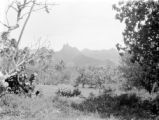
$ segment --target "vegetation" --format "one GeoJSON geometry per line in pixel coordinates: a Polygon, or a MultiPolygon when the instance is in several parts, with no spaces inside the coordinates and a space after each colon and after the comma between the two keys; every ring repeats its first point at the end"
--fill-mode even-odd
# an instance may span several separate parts
{"type": "Polygon", "coordinates": [[[111,115],[115,116],[118,118],[129,120],[133,119],[138,120],[153,119],[157,116],[158,106],[156,102],[157,99],[152,101],[147,99],[148,100],[141,100],[141,96],[137,96],[135,93],[129,94],[122,94],[118,96],[112,96],[112,94],[105,92],[105,93],[99,96],[95,97],[90,97],[85,100],[81,103],[75,103],[75,102],[71,104],[73,108],[77,109],[81,111],[87,112],[91,112],[95,113],[97,112],[103,117],[107,117],[111,115]]]}
{"type": "MultiPolygon", "coordinates": [[[[30,53],[30,51],[27,47],[23,49],[21,49],[19,48],[23,33],[30,17],[33,12],[39,10],[39,6],[41,11],[41,9],[45,9],[46,12],[49,12],[48,5],[50,4],[45,3],[45,4],[37,2],[36,0],[27,0],[19,1],[13,0],[8,6],[6,13],[6,23],[4,23],[0,22],[6,29],[6,31],[2,32],[0,39],[0,61],[1,59],[0,66],[0,71],[2,75],[1,78],[1,85],[4,87],[8,87],[8,84],[11,89],[14,88],[17,88],[15,87],[19,85],[20,81],[17,80],[22,79],[23,79],[25,84],[27,79],[24,79],[20,76],[25,76],[26,73],[25,68],[26,70],[26,66],[33,58],[34,55],[35,57],[35,52],[34,54],[30,53]],[[10,10],[16,11],[15,12],[15,17],[16,15],[15,24],[13,25],[11,25],[9,20],[8,19],[8,15],[10,10]],[[18,38],[10,38],[10,34],[15,30],[20,28],[20,26],[22,26],[18,38]],[[16,74],[17,78],[15,79],[8,79],[11,77],[15,76],[16,74]],[[13,85],[12,84],[15,84],[13,88],[13,85]],[[9,82],[12,81],[14,82],[9,82]]],[[[22,85],[25,86],[27,85],[22,85]]],[[[7,90],[9,89],[4,89],[7,90]]]]}
{"type": "Polygon", "coordinates": [[[141,0],[137,1],[119,2],[119,4],[113,6],[114,10],[116,10],[116,19],[120,20],[120,22],[124,22],[126,26],[124,31],[123,34],[124,39],[125,47],[121,47],[118,43],[117,46],[118,50],[122,50],[126,51],[130,54],[131,54],[130,58],[131,62],[135,63],[135,62],[141,66],[142,66],[143,79],[140,79],[141,86],[142,86],[150,92],[152,91],[153,86],[159,79],[159,68],[158,53],[159,49],[158,34],[158,26],[159,28],[158,18],[159,2],[157,1],[150,0],[146,1],[141,0]]]}
{"type": "Polygon", "coordinates": [[[141,66],[137,63],[133,63],[130,61],[131,57],[131,55],[127,53],[125,53],[123,57],[122,55],[122,59],[121,64],[118,68],[119,70],[122,74],[122,75],[126,80],[123,86],[126,90],[133,89],[131,88],[136,87],[140,89],[144,89],[143,84],[142,86],[142,81],[144,77],[144,72],[142,70],[142,66],[141,66]]]}
{"type": "Polygon", "coordinates": [[[81,92],[77,87],[75,90],[74,88],[72,92],[70,89],[59,89],[56,94],[62,96],[68,97],[72,97],[77,96],[81,94],[81,92]]]}
{"type": "Polygon", "coordinates": [[[7,119],[48,120],[52,118],[63,120],[67,119],[72,120],[83,119],[85,118],[89,120],[95,119],[99,120],[103,119],[124,120],[122,119],[131,120],[144,120],[146,119],[151,120],[158,119],[159,109],[159,101],[158,94],[155,93],[159,78],[159,68],[158,53],[159,49],[158,36],[158,29],[159,25],[158,20],[158,16],[159,2],[150,0],[146,1],[133,1],[121,2],[113,7],[116,12],[116,18],[122,22],[124,22],[126,26],[123,34],[125,46],[117,44],[117,48],[121,56],[121,63],[118,67],[114,65],[100,66],[91,65],[87,66],[67,66],[64,60],[54,61],[54,51],[45,47],[39,48],[34,52],[29,48],[20,49],[19,45],[21,41],[23,33],[32,12],[39,10],[39,6],[41,6],[40,10],[43,9],[48,12],[48,6],[53,4],[43,3],[39,3],[35,0],[23,0],[23,2],[14,1],[9,6],[8,10],[12,9],[16,11],[17,14],[16,25],[10,25],[9,22],[5,23],[0,22],[8,29],[6,31],[2,32],[0,42],[0,115],[0,119],[7,119]],[[22,29],[18,38],[10,38],[9,34],[20,26],[21,20],[25,20],[23,22],[22,29]],[[36,75],[33,73],[37,73],[37,76],[35,80],[36,75]],[[29,11],[26,13],[22,13],[25,11],[29,11]],[[32,95],[33,92],[36,95],[32,95]]]}
{"type": "Polygon", "coordinates": [[[117,82],[114,77],[115,76],[118,74],[118,70],[114,67],[112,66],[102,67],[98,66],[100,67],[87,66],[89,67],[78,68],[77,71],[79,72],[79,76],[77,77],[75,82],[75,86],[79,86],[77,85],[82,84],[83,88],[85,84],[86,85],[87,85],[91,88],[100,88],[100,89],[104,88],[105,85],[111,83],[117,82]]]}

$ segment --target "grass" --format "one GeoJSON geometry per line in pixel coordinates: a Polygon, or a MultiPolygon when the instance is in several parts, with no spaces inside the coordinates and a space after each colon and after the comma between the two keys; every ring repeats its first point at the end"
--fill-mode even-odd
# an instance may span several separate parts
{"type": "Polygon", "coordinates": [[[80,103],[75,103],[77,102],[72,103],[72,107],[75,109],[88,113],[88,112],[93,113],[99,112],[97,113],[103,118],[104,116],[104,118],[108,117],[112,115],[122,119],[127,120],[133,120],[131,119],[138,120],[153,120],[158,116],[159,112],[159,99],[157,98],[153,99],[149,100],[151,99],[144,100],[140,98],[141,97],[136,95],[138,94],[132,93],[127,93],[119,95],[118,96],[110,94],[105,93],[96,97],[90,97],[86,99],[80,103]]]}
{"type": "MultiPolygon", "coordinates": [[[[80,99],[77,97],[67,99],[64,97],[60,97],[56,96],[55,91],[60,87],[48,86],[40,86],[36,89],[41,89],[43,95],[39,96],[41,97],[26,98],[23,96],[19,96],[11,94],[4,95],[0,100],[0,109],[1,107],[0,115],[0,119],[3,120],[103,120],[98,114],[90,113],[88,113],[86,114],[78,110],[76,110],[71,107],[70,107],[72,102],[80,99]]],[[[113,120],[119,120],[115,118],[114,119],[112,115],[110,119],[109,117],[108,120],[113,118],[113,120]]]]}
{"type": "Polygon", "coordinates": [[[118,95],[112,95],[111,91],[107,91],[105,94],[101,94],[98,90],[90,88],[79,88],[82,92],[82,96],[74,97],[62,97],[57,95],[56,92],[59,88],[63,88],[66,87],[72,90],[72,86],[68,85],[69,86],[61,85],[56,86],[46,85],[40,85],[35,89],[39,89],[43,92],[40,96],[31,98],[26,98],[22,96],[13,95],[6,95],[0,98],[0,119],[3,120],[125,120],[138,120],[147,120],[152,118],[148,117],[146,117],[152,115],[148,109],[152,109],[152,102],[155,103],[155,102],[149,100],[150,96],[152,98],[153,97],[149,95],[144,91],[131,91],[127,93],[118,95]],[[142,99],[141,98],[146,96],[146,98],[142,99]]]}

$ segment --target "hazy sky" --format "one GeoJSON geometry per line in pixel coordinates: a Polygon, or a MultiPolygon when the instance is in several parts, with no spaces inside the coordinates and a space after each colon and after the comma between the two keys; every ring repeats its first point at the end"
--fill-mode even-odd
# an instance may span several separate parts
{"type": "MultiPolygon", "coordinates": [[[[59,5],[57,5],[52,7],[52,9],[48,15],[44,12],[40,12],[32,14],[31,18],[28,23],[28,25],[25,31],[24,35],[22,39],[21,46],[26,46],[31,44],[35,44],[37,39],[41,37],[43,41],[45,40],[49,41],[46,43],[42,42],[41,45],[49,46],[55,50],[58,50],[62,48],[63,44],[67,43],[81,50],[82,49],[86,48],[95,50],[97,49],[99,50],[104,49],[115,48],[115,44],[122,41],[122,36],[123,26],[119,21],[115,20],[115,11],[112,10],[112,4],[118,2],[118,0],[52,0],[52,2],[54,2],[59,5]]],[[[3,16],[3,12],[2,12],[7,4],[7,0],[0,0],[0,17],[1,21],[4,17],[1,16],[3,16]]]]}

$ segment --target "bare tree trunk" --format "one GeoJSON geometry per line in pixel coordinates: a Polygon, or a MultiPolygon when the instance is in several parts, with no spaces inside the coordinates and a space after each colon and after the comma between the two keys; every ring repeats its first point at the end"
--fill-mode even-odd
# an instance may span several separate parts
{"type": "Polygon", "coordinates": [[[33,3],[31,7],[28,15],[25,21],[19,36],[17,44],[17,50],[19,45],[19,44],[21,40],[23,34],[27,24],[30,17],[35,4],[35,1],[33,1],[33,3]]]}

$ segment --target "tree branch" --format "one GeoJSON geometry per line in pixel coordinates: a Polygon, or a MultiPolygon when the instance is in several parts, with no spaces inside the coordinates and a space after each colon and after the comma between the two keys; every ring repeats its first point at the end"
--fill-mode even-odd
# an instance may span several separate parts
{"type": "MultiPolygon", "coordinates": [[[[28,13],[24,13],[20,18],[20,19],[24,19],[22,18],[30,13],[31,12],[26,12],[28,13]]],[[[46,8],[44,7],[37,9],[31,11],[34,12],[41,10],[46,8]]]]}
{"type": "Polygon", "coordinates": [[[1,24],[9,29],[9,26],[0,21],[1,24]]]}
{"type": "Polygon", "coordinates": [[[21,40],[24,30],[30,17],[35,4],[35,1],[33,1],[33,3],[31,7],[28,15],[23,26],[18,39],[17,46],[17,50],[19,45],[19,44],[21,40]]]}

